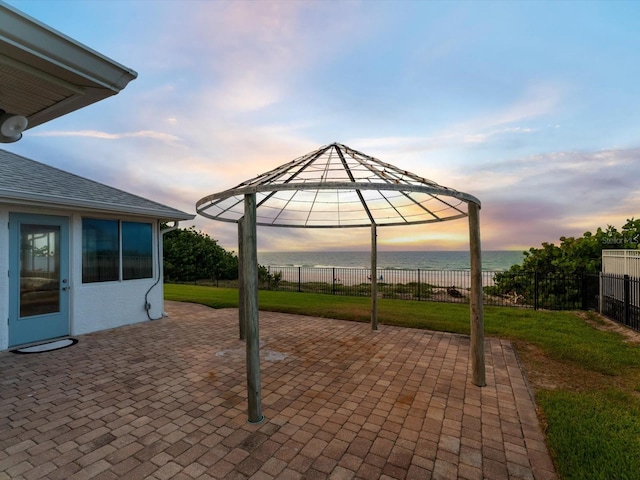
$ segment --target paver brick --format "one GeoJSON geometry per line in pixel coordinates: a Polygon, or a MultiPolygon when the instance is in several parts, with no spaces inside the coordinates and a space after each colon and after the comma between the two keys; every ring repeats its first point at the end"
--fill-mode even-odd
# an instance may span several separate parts
{"type": "Polygon", "coordinates": [[[3,471],[8,474],[10,478],[14,478],[24,473],[33,469],[33,465],[26,461],[20,462],[3,471]]]}
{"type": "Polygon", "coordinates": [[[167,480],[176,478],[177,474],[182,471],[183,467],[176,463],[172,462],[168,462],[161,467],[154,473],[154,477],[160,480],[167,480]]]}
{"type": "Polygon", "coordinates": [[[36,445],[35,444],[31,439],[29,439],[12,445],[5,449],[6,454],[11,455],[13,455],[24,450],[27,450],[36,445]]]}
{"type": "Polygon", "coordinates": [[[273,476],[277,476],[281,472],[287,467],[287,463],[283,461],[276,458],[271,458],[266,461],[263,465],[260,470],[269,474],[273,476]]]}
{"type": "Polygon", "coordinates": [[[305,455],[299,454],[294,457],[291,461],[287,462],[288,468],[292,469],[301,473],[305,473],[311,466],[315,462],[316,457],[310,457],[305,455]]]}
{"type": "Polygon", "coordinates": [[[123,478],[126,473],[137,467],[141,464],[141,461],[133,457],[128,457],[115,464],[112,464],[111,470],[117,475],[123,478]]]}
{"type": "Polygon", "coordinates": [[[0,437],[0,480],[9,477],[77,480],[90,479],[247,479],[363,479],[436,478],[557,480],[528,386],[509,341],[486,338],[487,387],[477,388],[469,382],[469,337],[382,325],[376,333],[365,324],[266,312],[260,312],[262,349],[284,355],[263,361],[262,381],[265,421],[259,425],[246,424],[245,351],[237,336],[237,309],[212,310],[204,306],[166,302],[170,318],[81,336],[74,347],[50,353],[45,363],[37,356],[19,356],[0,351],[0,437]]]}

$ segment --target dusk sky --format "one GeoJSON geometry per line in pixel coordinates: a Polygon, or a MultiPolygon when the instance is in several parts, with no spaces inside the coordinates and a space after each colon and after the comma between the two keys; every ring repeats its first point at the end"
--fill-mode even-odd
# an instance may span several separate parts
{"type": "MultiPolygon", "coordinates": [[[[25,132],[23,140],[2,148],[194,214],[198,199],[228,188],[334,141],[480,199],[482,245],[485,250],[526,249],[610,224],[620,228],[628,218],[640,216],[640,4],[636,1],[171,1],[105,1],[8,0],[8,4],[139,73],[120,94],[25,132]]],[[[368,250],[370,237],[369,229],[304,230],[258,227],[259,250],[368,250]]],[[[379,250],[467,250],[468,223],[460,221],[378,230],[379,250]]],[[[197,218],[180,226],[196,225],[231,250],[237,247],[236,225],[197,218]]]]}

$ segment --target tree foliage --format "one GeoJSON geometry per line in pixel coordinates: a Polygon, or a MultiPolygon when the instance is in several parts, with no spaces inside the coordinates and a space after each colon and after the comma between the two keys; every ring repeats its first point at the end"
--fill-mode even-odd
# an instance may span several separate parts
{"type": "Polygon", "coordinates": [[[525,258],[522,264],[513,266],[511,270],[520,271],[536,271],[542,273],[558,272],[566,274],[597,273],[602,270],[602,249],[621,248],[637,248],[640,241],[640,219],[636,220],[632,218],[619,231],[613,226],[609,225],[604,229],[598,228],[595,234],[587,231],[581,238],[567,237],[560,237],[560,244],[556,245],[552,243],[543,243],[541,248],[530,248],[529,251],[524,252],[525,258]]]}
{"type": "Polygon", "coordinates": [[[205,233],[198,230],[193,226],[186,229],[179,228],[165,234],[163,246],[164,254],[164,275],[166,281],[175,282],[186,282],[205,279],[233,280],[238,278],[238,260],[236,255],[219,246],[218,242],[205,233]]]}
{"type": "Polygon", "coordinates": [[[564,301],[578,301],[582,287],[577,282],[586,274],[598,274],[602,268],[602,250],[619,248],[634,249],[640,246],[640,219],[636,220],[631,217],[620,230],[610,225],[603,229],[599,227],[595,233],[587,232],[581,237],[560,237],[560,244],[544,243],[538,248],[533,247],[523,253],[525,257],[521,264],[512,266],[509,270],[496,274],[494,279],[495,287],[490,287],[489,292],[507,292],[515,298],[522,297],[525,303],[533,303],[534,296],[551,302],[562,295],[564,301]],[[538,280],[537,287],[534,281],[534,274],[538,280]]]}

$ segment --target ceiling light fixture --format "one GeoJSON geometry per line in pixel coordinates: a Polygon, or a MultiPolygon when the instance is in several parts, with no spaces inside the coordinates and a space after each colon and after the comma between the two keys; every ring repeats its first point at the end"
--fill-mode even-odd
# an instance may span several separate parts
{"type": "Polygon", "coordinates": [[[25,116],[8,113],[0,109],[0,143],[12,143],[22,139],[22,132],[28,127],[28,120],[25,116]]]}

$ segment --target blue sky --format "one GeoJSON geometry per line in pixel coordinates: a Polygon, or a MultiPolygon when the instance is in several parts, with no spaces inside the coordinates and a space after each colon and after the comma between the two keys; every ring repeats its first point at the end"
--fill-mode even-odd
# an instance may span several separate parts
{"type": "MultiPolygon", "coordinates": [[[[3,148],[195,214],[196,201],[335,141],[452,188],[472,194],[482,200],[481,229],[484,249],[524,249],[610,224],[620,228],[628,218],[638,217],[640,194],[640,2],[630,1],[272,1],[8,1],[12,6],[139,73],[137,78],[116,96],[27,131],[21,141],[3,148]]],[[[260,250],[367,250],[370,236],[368,229],[313,231],[259,228],[260,250]]],[[[468,249],[467,222],[461,220],[435,225],[378,229],[379,249],[402,250],[468,249]]],[[[236,248],[236,226],[198,217],[191,223],[214,237],[226,248],[236,248]]]]}

